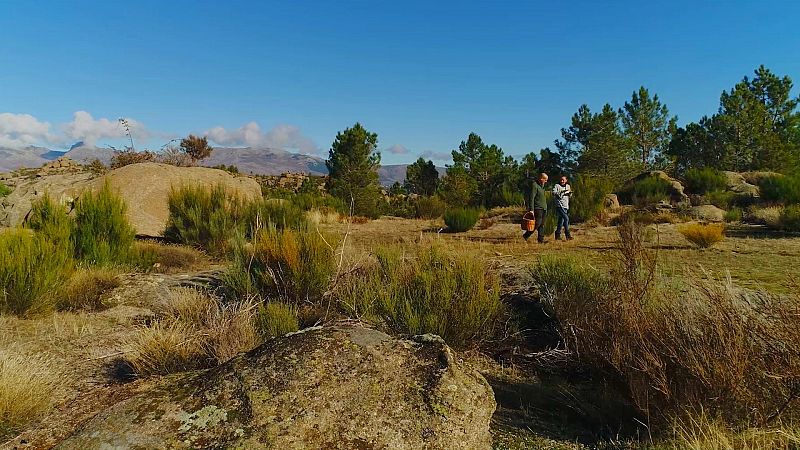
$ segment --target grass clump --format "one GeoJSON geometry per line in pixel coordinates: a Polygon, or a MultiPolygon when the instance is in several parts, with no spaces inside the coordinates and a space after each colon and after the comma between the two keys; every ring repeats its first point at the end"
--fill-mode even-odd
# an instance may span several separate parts
{"type": "Polygon", "coordinates": [[[415,211],[415,217],[423,219],[435,219],[443,216],[447,208],[447,204],[437,196],[422,196],[417,199],[414,205],[415,211]]]}
{"type": "Polygon", "coordinates": [[[191,328],[180,322],[162,322],[158,321],[141,330],[131,343],[130,354],[126,360],[135,374],[139,376],[162,375],[201,368],[208,363],[200,338],[196,336],[191,328]]]}
{"type": "Polygon", "coordinates": [[[73,266],[73,261],[67,249],[52,242],[43,236],[23,230],[14,230],[0,234],[0,313],[9,313],[17,315],[35,314],[50,309],[55,302],[55,295],[69,275],[73,266]]]}
{"type": "Polygon", "coordinates": [[[736,203],[737,199],[737,195],[735,193],[726,191],[714,191],[708,192],[705,196],[705,202],[712,205],[724,210],[728,210],[732,205],[736,203]]]}
{"type": "Polygon", "coordinates": [[[256,232],[251,243],[237,245],[234,251],[233,268],[226,276],[228,286],[242,299],[254,296],[262,298],[274,298],[293,305],[299,305],[304,303],[317,304],[321,301],[333,278],[336,270],[334,243],[327,242],[325,237],[315,231],[303,230],[278,229],[271,227],[256,232]]]}
{"type": "Polygon", "coordinates": [[[383,248],[376,252],[377,264],[353,275],[339,290],[339,303],[349,312],[366,318],[377,317],[396,332],[413,335],[431,333],[439,335],[450,345],[457,348],[465,348],[473,346],[492,336],[496,322],[503,309],[500,299],[498,276],[483,263],[483,259],[470,252],[449,251],[437,246],[419,249],[413,254],[403,254],[399,248],[383,248]]]}
{"type": "Polygon", "coordinates": [[[736,222],[742,222],[744,215],[744,211],[738,207],[734,207],[725,212],[724,217],[725,222],[729,223],[736,222]]]}
{"type": "Polygon", "coordinates": [[[0,183],[0,197],[4,197],[9,195],[12,191],[11,188],[10,188],[1,182],[0,183]]]}
{"type": "Polygon", "coordinates": [[[56,244],[66,246],[71,250],[71,246],[70,237],[73,231],[73,222],[67,214],[66,209],[53,200],[49,195],[45,195],[32,202],[30,213],[26,221],[26,226],[45,237],[56,244]]]}
{"type": "Polygon", "coordinates": [[[282,336],[288,333],[299,330],[300,325],[294,308],[289,304],[278,302],[268,302],[260,305],[256,316],[256,326],[261,336],[267,338],[282,336]]]}
{"type": "Polygon", "coordinates": [[[223,185],[216,185],[212,188],[196,185],[171,189],[168,198],[169,217],[164,236],[174,242],[203,248],[213,254],[220,255],[225,253],[229,247],[229,240],[236,234],[241,222],[242,210],[242,200],[236,195],[230,194],[223,185]]]}
{"type": "Polygon", "coordinates": [[[21,355],[5,350],[0,350],[0,438],[4,438],[20,430],[28,423],[44,414],[49,408],[58,377],[51,365],[42,356],[32,355],[21,355]]]}
{"type": "Polygon", "coordinates": [[[673,427],[673,437],[671,445],[656,447],[674,450],[760,450],[793,449],[800,448],[800,426],[789,424],[778,424],[760,427],[749,427],[742,429],[737,429],[719,418],[710,417],[707,413],[701,411],[693,416],[682,419],[676,421],[673,427]]]}
{"type": "Polygon", "coordinates": [[[444,212],[444,221],[449,232],[465,232],[473,228],[477,222],[480,216],[480,211],[472,208],[452,208],[444,212]]]}
{"type": "Polygon", "coordinates": [[[800,204],[800,173],[796,173],[791,175],[781,176],[773,176],[762,179],[759,184],[761,197],[766,201],[785,205],[794,204],[800,204]]]}
{"type": "Polygon", "coordinates": [[[74,211],[74,224],[71,239],[76,256],[80,259],[98,265],[107,265],[127,261],[135,238],[135,233],[126,216],[127,206],[121,198],[112,192],[110,185],[106,183],[98,192],[86,192],[77,199],[74,211]]]}
{"type": "Polygon", "coordinates": [[[707,248],[725,239],[725,224],[712,224],[692,223],[690,224],[686,224],[678,228],[678,230],[686,239],[699,248],[707,248]]]}
{"type": "Polygon", "coordinates": [[[90,310],[94,311],[103,309],[106,305],[104,301],[104,294],[120,286],[119,271],[108,267],[90,267],[88,268],[80,268],[73,273],[60,295],[56,305],[59,310],[90,310]]]}
{"type": "Polygon", "coordinates": [[[208,264],[206,255],[194,248],[179,245],[169,244],[163,244],[153,241],[137,241],[134,245],[130,261],[133,266],[140,270],[161,273],[175,273],[190,270],[208,264]]]}
{"type": "Polygon", "coordinates": [[[711,167],[705,167],[703,168],[691,168],[686,171],[685,176],[685,185],[687,193],[702,195],[707,193],[726,190],[727,184],[727,178],[723,172],[711,167]]]}
{"type": "Polygon", "coordinates": [[[278,229],[282,229],[286,228],[297,229],[307,226],[308,220],[305,211],[291,202],[283,199],[260,199],[246,204],[244,214],[244,224],[247,237],[251,237],[256,230],[272,226],[278,229]]]}

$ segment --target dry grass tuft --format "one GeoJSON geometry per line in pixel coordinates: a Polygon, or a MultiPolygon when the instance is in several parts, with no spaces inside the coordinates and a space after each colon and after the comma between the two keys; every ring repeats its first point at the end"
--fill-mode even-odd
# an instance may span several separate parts
{"type": "Polygon", "coordinates": [[[719,419],[713,419],[704,413],[700,413],[696,416],[676,422],[674,426],[674,439],[671,447],[677,450],[759,450],[792,449],[800,448],[800,427],[780,424],[768,427],[748,428],[741,430],[734,429],[719,419]]]}
{"type": "Polygon", "coordinates": [[[134,249],[134,265],[145,271],[153,271],[159,273],[174,273],[186,271],[208,265],[208,259],[205,254],[196,249],[190,247],[178,245],[166,245],[151,241],[135,242],[134,249]]]}
{"type": "Polygon", "coordinates": [[[691,223],[679,227],[678,230],[686,239],[699,248],[707,248],[725,239],[725,224],[711,224],[691,223]]]}
{"type": "Polygon", "coordinates": [[[138,376],[161,375],[200,368],[206,365],[208,361],[204,349],[204,343],[202,339],[192,328],[181,322],[155,322],[150,326],[143,328],[131,344],[131,349],[127,362],[138,376]]]}
{"type": "Polygon", "coordinates": [[[78,269],[70,278],[57,302],[57,309],[62,310],[99,310],[105,307],[103,296],[109,291],[118,287],[121,283],[118,277],[120,270],[109,267],[91,267],[78,269]]]}
{"type": "Polygon", "coordinates": [[[49,409],[58,377],[49,363],[42,356],[34,355],[20,355],[4,350],[0,350],[0,436],[16,431],[32,420],[40,416],[49,409]]]}

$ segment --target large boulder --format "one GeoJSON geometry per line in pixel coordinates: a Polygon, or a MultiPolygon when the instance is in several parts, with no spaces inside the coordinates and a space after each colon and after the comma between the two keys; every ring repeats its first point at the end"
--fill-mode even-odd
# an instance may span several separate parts
{"type": "Polygon", "coordinates": [[[46,194],[70,208],[74,199],[87,190],[95,190],[101,188],[106,181],[126,201],[128,208],[128,216],[138,235],[159,236],[165,229],[168,216],[167,198],[171,187],[193,184],[197,184],[209,186],[221,184],[247,198],[260,198],[261,192],[258,182],[248,177],[236,177],[222,170],[200,167],[180,167],[149,162],[129,165],[111,171],[102,177],[97,177],[91,173],[59,170],[64,163],[59,163],[58,167],[51,167],[33,177],[21,177],[13,180],[13,192],[6,197],[0,199],[0,226],[14,227],[23,223],[30,211],[32,202],[37,198],[46,194]]]}
{"type": "Polygon", "coordinates": [[[744,175],[736,172],[726,171],[722,171],[726,178],[726,188],[727,190],[735,193],[752,197],[760,197],[760,190],[758,186],[747,182],[744,175]]]}
{"type": "Polygon", "coordinates": [[[357,324],[342,324],[330,327],[316,328],[274,339],[249,353],[211,370],[178,375],[166,379],[156,388],[127,399],[96,415],[77,432],[57,445],[58,449],[144,448],[177,449],[191,448],[352,449],[489,449],[491,445],[489,426],[495,407],[493,391],[481,375],[457,359],[439,337],[427,335],[410,340],[400,340],[357,324]]]}

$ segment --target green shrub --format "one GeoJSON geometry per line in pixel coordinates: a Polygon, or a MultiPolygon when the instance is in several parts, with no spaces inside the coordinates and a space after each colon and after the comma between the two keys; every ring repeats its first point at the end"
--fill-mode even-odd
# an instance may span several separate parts
{"type": "Polygon", "coordinates": [[[221,184],[210,188],[198,185],[174,188],[170,191],[168,199],[169,216],[164,236],[172,241],[202,248],[213,254],[219,255],[225,253],[229,246],[229,240],[240,232],[245,232],[241,227],[243,210],[243,202],[238,196],[228,193],[225,187],[221,184]]]}
{"type": "Polygon", "coordinates": [[[412,199],[405,195],[394,195],[389,198],[389,202],[387,214],[396,217],[411,218],[415,217],[416,213],[415,203],[412,199]]]}
{"type": "Polygon", "coordinates": [[[135,237],[135,233],[126,216],[127,206],[121,198],[113,193],[107,182],[100,191],[94,192],[86,192],[77,199],[74,211],[74,225],[71,237],[75,253],[77,258],[99,265],[105,265],[128,260],[135,237]]]}
{"type": "Polygon", "coordinates": [[[605,197],[613,191],[613,183],[606,178],[577,175],[570,184],[573,193],[570,199],[570,219],[577,223],[587,221],[598,217],[604,209],[605,197]]]}
{"type": "Polygon", "coordinates": [[[12,191],[11,189],[1,182],[0,183],[0,197],[4,197],[10,194],[12,191]]]}
{"type": "Polygon", "coordinates": [[[652,176],[637,181],[631,184],[625,189],[620,194],[624,202],[629,202],[636,206],[645,206],[655,204],[669,199],[672,187],[668,181],[658,177],[652,176]]]}
{"type": "Polygon", "coordinates": [[[265,227],[272,226],[278,229],[290,228],[295,229],[299,229],[308,225],[305,212],[300,208],[290,201],[281,199],[259,199],[257,200],[245,203],[244,210],[244,222],[245,232],[247,237],[252,237],[254,231],[265,227]]]}
{"type": "Polygon", "coordinates": [[[730,209],[731,205],[735,202],[736,198],[736,194],[732,192],[724,191],[711,191],[706,193],[705,198],[706,203],[713,205],[721,209],[726,210],[730,209]]]}
{"type": "Polygon", "coordinates": [[[447,250],[433,245],[427,248],[421,248],[409,255],[397,247],[383,248],[376,251],[377,265],[355,274],[338,290],[338,300],[345,310],[359,317],[379,317],[396,332],[413,335],[431,333],[439,335],[450,345],[457,348],[470,347],[492,336],[498,318],[502,311],[499,289],[499,277],[486,267],[483,259],[473,252],[447,250]]]}
{"type": "Polygon", "coordinates": [[[260,335],[266,338],[281,336],[299,329],[299,323],[297,315],[293,307],[288,304],[277,302],[268,302],[259,306],[258,312],[256,318],[256,326],[260,335]]]}
{"type": "Polygon", "coordinates": [[[416,200],[415,209],[417,218],[426,219],[435,219],[443,216],[447,208],[447,204],[442,199],[437,196],[432,196],[428,197],[420,197],[416,200]]]}
{"type": "Polygon", "coordinates": [[[55,294],[62,286],[72,270],[73,262],[69,250],[64,246],[58,245],[40,235],[23,230],[14,230],[0,233],[0,312],[21,315],[40,312],[49,309],[55,301],[55,294]]]}
{"type": "Polygon", "coordinates": [[[234,264],[226,276],[226,285],[242,298],[256,295],[263,298],[276,298],[296,306],[306,302],[319,303],[328,288],[336,270],[334,241],[328,240],[316,231],[283,229],[279,230],[273,227],[256,231],[251,244],[241,244],[234,246],[234,264]]]}
{"type": "Polygon", "coordinates": [[[787,231],[800,231],[800,204],[796,205],[791,205],[784,208],[780,216],[780,220],[781,228],[787,231]]]}
{"type": "Polygon", "coordinates": [[[271,195],[270,198],[282,198],[289,201],[303,211],[308,211],[316,209],[331,209],[343,214],[349,214],[349,205],[337,198],[330,195],[322,193],[318,191],[303,192],[295,193],[288,193],[284,195],[271,195]]]}
{"type": "Polygon", "coordinates": [[[708,167],[702,168],[691,168],[685,172],[685,185],[687,193],[702,195],[710,192],[719,191],[724,191],[727,186],[727,179],[724,173],[714,168],[708,167]]]}
{"type": "Polygon", "coordinates": [[[517,189],[504,184],[501,188],[497,196],[494,200],[492,206],[525,206],[525,195],[517,189]]]}
{"type": "Polygon", "coordinates": [[[743,218],[744,214],[742,209],[738,207],[734,207],[724,213],[724,220],[727,222],[741,222],[743,218]]]}
{"type": "Polygon", "coordinates": [[[67,214],[66,209],[51,199],[49,194],[37,199],[32,203],[31,209],[25,225],[58,245],[64,245],[71,250],[71,245],[70,238],[73,226],[72,221],[67,214]]]}
{"type": "MultiPolygon", "coordinates": [[[[568,306],[578,309],[582,308],[584,303],[588,303],[596,301],[608,284],[607,278],[597,270],[581,264],[574,259],[549,256],[543,256],[536,267],[531,272],[532,278],[540,290],[540,298],[547,301],[560,298],[567,298],[574,299],[578,304],[568,306]]],[[[550,314],[556,314],[556,308],[567,305],[555,304],[551,302],[545,302],[544,305],[550,314]]]]}
{"type": "Polygon", "coordinates": [[[761,198],[766,201],[787,205],[800,203],[800,174],[791,174],[793,175],[767,177],[761,180],[760,187],[761,198]]]}
{"type": "Polygon", "coordinates": [[[480,211],[472,208],[452,208],[444,212],[444,221],[449,232],[464,232],[470,230],[477,222],[480,216],[480,211]]]}

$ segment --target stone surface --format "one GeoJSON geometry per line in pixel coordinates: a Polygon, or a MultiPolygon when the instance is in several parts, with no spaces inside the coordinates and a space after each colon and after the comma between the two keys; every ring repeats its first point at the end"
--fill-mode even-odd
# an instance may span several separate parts
{"type": "Polygon", "coordinates": [[[726,178],[726,190],[739,194],[746,195],[753,197],[760,197],[760,190],[758,186],[750,183],[746,180],[744,175],[736,172],[726,171],[722,171],[726,178]]]}
{"type": "Polygon", "coordinates": [[[604,207],[607,209],[615,210],[620,208],[620,203],[617,195],[615,194],[607,194],[604,199],[604,207]]]}
{"type": "Polygon", "coordinates": [[[753,171],[749,172],[743,172],[742,175],[745,181],[750,184],[758,186],[765,178],[774,177],[780,177],[785,176],[779,173],[766,171],[753,171]]]}
{"type": "Polygon", "coordinates": [[[725,211],[713,205],[702,205],[692,207],[690,211],[690,215],[697,220],[715,222],[720,222],[724,221],[725,211]]]}
{"type": "Polygon", "coordinates": [[[492,389],[480,374],[457,360],[440,338],[425,335],[415,341],[399,340],[358,324],[340,324],[329,327],[309,329],[269,341],[260,347],[215,369],[167,377],[155,388],[123,401],[99,413],[74,434],[57,445],[58,449],[208,448],[331,449],[489,449],[491,445],[489,426],[495,405],[492,389]]]}
{"type": "Polygon", "coordinates": [[[192,184],[212,185],[221,184],[249,198],[261,197],[260,185],[253,179],[246,177],[236,177],[222,170],[200,167],[178,167],[155,163],[132,164],[109,172],[104,176],[99,178],[87,171],[77,171],[73,163],[58,160],[52,167],[42,169],[34,176],[14,179],[12,184],[14,189],[10,195],[0,199],[0,226],[16,226],[23,223],[30,211],[32,202],[46,193],[71,210],[72,202],[83,192],[89,189],[100,189],[107,180],[112,189],[120,194],[128,205],[128,216],[137,233],[148,236],[158,236],[162,234],[166,225],[168,214],[167,198],[171,187],[192,184]]]}

